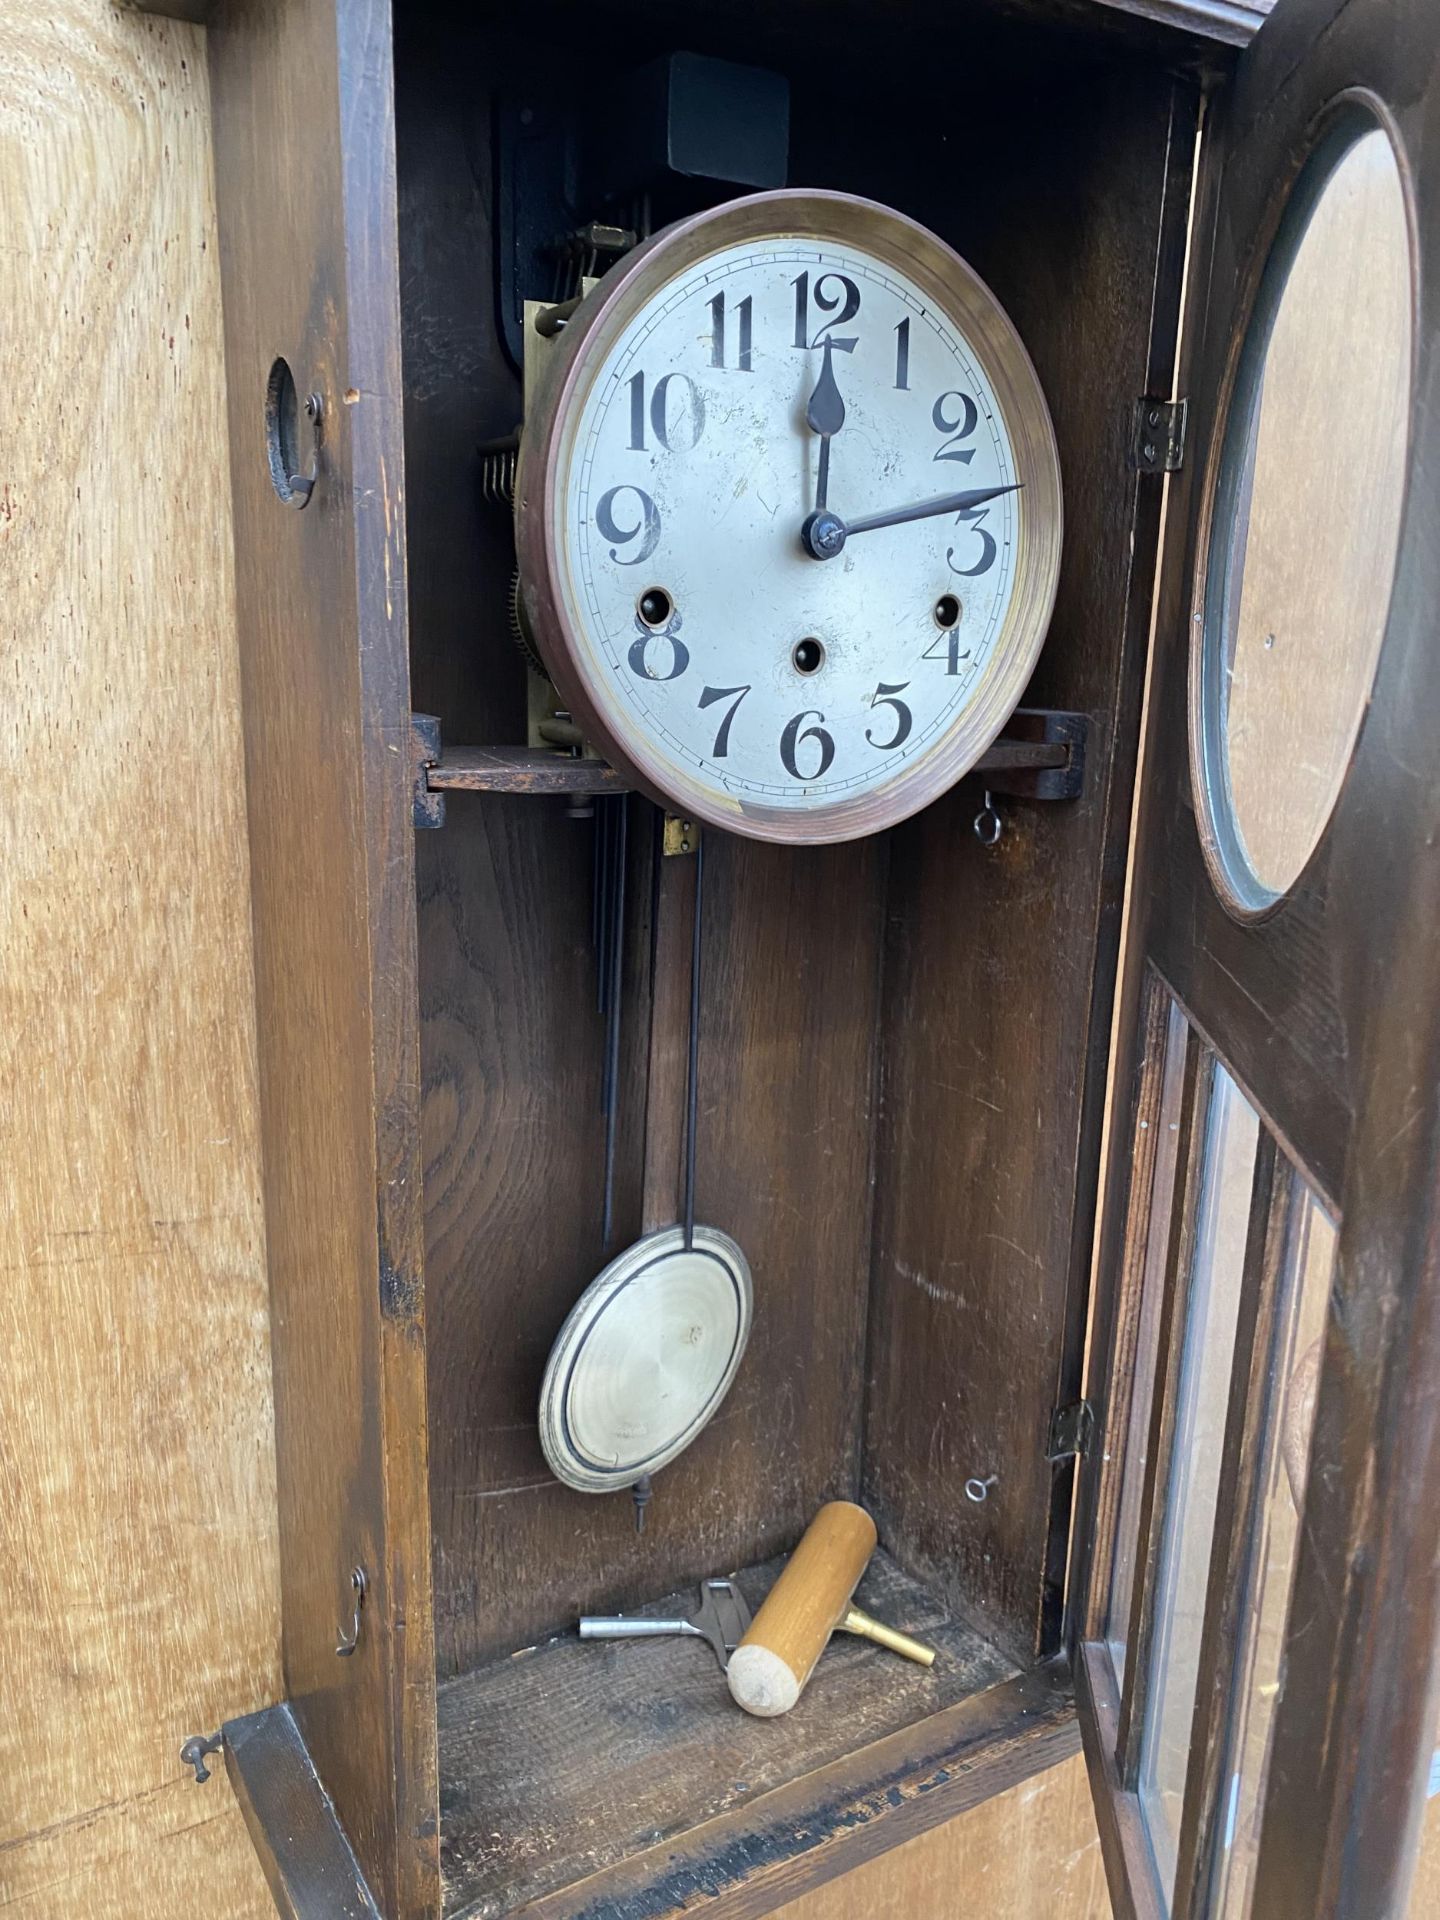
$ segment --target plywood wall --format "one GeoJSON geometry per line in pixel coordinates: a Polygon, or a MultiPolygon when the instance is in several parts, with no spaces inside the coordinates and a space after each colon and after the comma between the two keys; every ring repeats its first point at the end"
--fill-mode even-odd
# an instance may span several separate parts
{"type": "Polygon", "coordinates": [[[184,1911],[258,1920],[272,1911],[222,1771],[203,1790],[188,1783],[176,1755],[183,1736],[278,1696],[278,1627],[268,1343],[257,1149],[252,1000],[221,338],[203,43],[198,31],[117,11],[102,0],[6,0],[0,37],[0,1089],[0,1906],[20,1920],[65,1915],[167,1920],[184,1911]]]}

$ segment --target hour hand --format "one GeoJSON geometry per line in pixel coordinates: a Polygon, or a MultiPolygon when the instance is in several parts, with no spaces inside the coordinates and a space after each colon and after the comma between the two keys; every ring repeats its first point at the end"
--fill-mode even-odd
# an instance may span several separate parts
{"type": "Polygon", "coordinates": [[[817,512],[826,508],[828,494],[829,461],[831,438],[843,428],[846,415],[844,401],[834,376],[831,342],[827,339],[824,343],[822,370],[806,409],[806,421],[811,431],[821,437],[815,508],[817,512]]]}

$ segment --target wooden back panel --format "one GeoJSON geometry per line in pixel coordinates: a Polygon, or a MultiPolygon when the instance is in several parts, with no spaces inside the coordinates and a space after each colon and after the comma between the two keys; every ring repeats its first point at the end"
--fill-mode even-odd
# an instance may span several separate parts
{"type": "Polygon", "coordinates": [[[992,849],[973,831],[984,783],[973,778],[893,835],[889,889],[864,1489],[890,1549],[1021,1651],[1056,1643],[1073,1469],[1046,1459],[1050,1413],[1077,1396],[1111,1008],[1162,482],[1129,470],[1129,437],[1137,398],[1169,391],[1193,143],[1194,95],[1115,61],[1084,76],[1035,65],[1025,80],[1027,112],[980,124],[930,171],[922,217],[941,223],[1006,303],[1034,359],[1054,417],[1065,483],[1065,546],[1055,618],[1024,704],[1081,710],[1091,717],[1085,792],[1074,805],[999,802],[1005,831],[992,849]],[[956,179],[988,184],[955,204],[941,192],[956,179]],[[965,1497],[965,1482],[995,1476],[983,1504],[965,1497]]]}
{"type": "MultiPolygon", "coordinates": [[[[827,850],[779,850],[710,835],[700,1069],[699,1217],[737,1235],[756,1274],[756,1335],[722,1417],[660,1480],[644,1540],[636,1540],[628,1502],[573,1494],[551,1480],[539,1449],[534,1412],[546,1355],[565,1314],[606,1257],[600,1242],[601,1044],[590,942],[590,834],[554,801],[452,794],[445,827],[418,844],[433,1513],[442,1675],[560,1626],[577,1610],[627,1606],[684,1579],[773,1553],[795,1540],[823,1498],[873,1499],[887,1543],[1018,1646],[1054,1633],[1069,1478],[1044,1459],[1049,1412],[1076,1383],[1110,993],[1160,482],[1137,480],[1126,465],[1134,401],[1168,365],[1167,316],[1151,324],[1156,272],[1178,277],[1192,126],[1148,63],[1108,56],[1077,88],[1079,42],[1057,35],[1045,61],[1031,35],[992,26],[966,43],[988,79],[962,129],[941,116],[888,137],[907,114],[914,74],[894,48],[822,59],[808,33],[767,41],[765,59],[792,72],[792,179],[867,193],[917,212],[981,268],[1035,350],[1056,420],[1073,502],[1060,605],[1032,698],[1093,715],[1090,789],[1077,807],[1015,806],[995,854],[970,831],[983,791],[972,781],[894,836],[827,850]],[[1002,1485],[984,1510],[963,1499],[963,1480],[996,1469],[1002,1485]]],[[[473,82],[484,71],[518,102],[526,81],[548,111],[594,97],[617,60],[611,18],[568,14],[563,50],[520,25],[402,16],[396,50],[415,695],[455,742],[521,738],[524,670],[502,623],[509,557],[504,511],[476,498],[475,446],[514,427],[521,402],[496,329],[492,93],[473,82]]],[[[617,1248],[639,1231],[650,976],[650,809],[634,802],[617,1248]]],[[[693,21],[688,44],[747,58],[736,27],[693,21]]]]}
{"type": "Polygon", "coordinates": [[[438,1908],[437,1816],[419,1200],[418,1087],[404,520],[389,13],[385,0],[239,0],[211,24],[212,63],[252,879],[262,1132],[271,1294],[286,1685],[300,1729],[382,1907],[412,1913],[438,1908]],[[288,358],[299,393],[322,396],[323,446],[316,492],[303,512],[282,505],[271,483],[263,432],[266,376],[276,354],[288,358]],[[368,1578],[358,1651],[339,1659],[336,1639],[350,1620],[352,1567],[368,1578]]]}

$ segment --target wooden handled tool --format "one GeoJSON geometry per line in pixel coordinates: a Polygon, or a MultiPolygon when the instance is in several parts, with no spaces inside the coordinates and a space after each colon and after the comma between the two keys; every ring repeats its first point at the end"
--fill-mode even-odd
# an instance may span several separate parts
{"type": "Polygon", "coordinates": [[[839,1501],[825,1505],[813,1520],[728,1663],[727,1678],[732,1697],[747,1713],[766,1718],[784,1713],[795,1705],[832,1633],[838,1629],[865,1636],[926,1667],[936,1658],[933,1650],[877,1622],[849,1603],[878,1541],[872,1518],[854,1503],[839,1501]]]}

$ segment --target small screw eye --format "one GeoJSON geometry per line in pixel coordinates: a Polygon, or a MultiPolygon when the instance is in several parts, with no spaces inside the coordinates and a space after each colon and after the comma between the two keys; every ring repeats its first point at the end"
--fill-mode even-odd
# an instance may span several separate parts
{"type": "Polygon", "coordinates": [[[995,806],[990,792],[986,791],[982,808],[975,817],[973,824],[974,832],[983,845],[993,848],[999,841],[1003,831],[1003,822],[995,806]]]}

